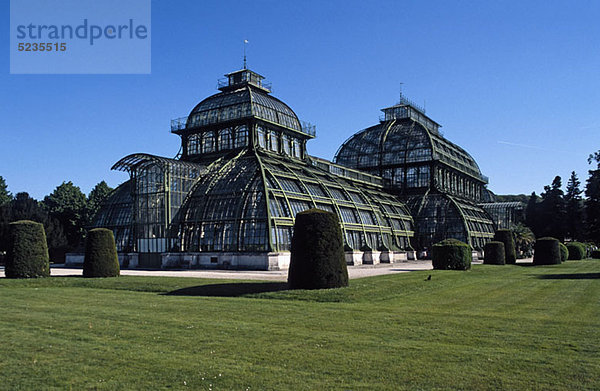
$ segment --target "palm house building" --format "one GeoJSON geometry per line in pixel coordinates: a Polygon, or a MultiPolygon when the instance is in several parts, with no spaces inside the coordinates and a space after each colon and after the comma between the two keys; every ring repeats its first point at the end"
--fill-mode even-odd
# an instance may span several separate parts
{"type": "Polygon", "coordinates": [[[338,216],[345,240],[348,264],[402,261],[414,256],[412,244],[415,229],[410,210],[402,199],[391,190],[389,180],[379,173],[343,159],[337,164],[307,154],[306,143],[315,137],[315,126],[300,121],[291,108],[270,93],[270,87],[259,74],[245,68],[228,74],[218,85],[220,92],[201,101],[186,117],[171,121],[171,132],[181,138],[181,150],[174,159],[146,154],[135,154],[124,157],[111,168],[127,172],[130,178],[108,196],[92,225],[113,229],[122,267],[205,267],[273,270],[288,268],[294,216],[299,212],[311,208],[317,208],[333,212],[338,216]]]}
{"type": "MultiPolygon", "coordinates": [[[[129,173],[129,179],[111,193],[94,219],[93,226],[113,229],[122,267],[167,268],[171,267],[252,269],[267,270],[285,269],[289,266],[291,241],[295,214],[313,207],[330,211],[338,216],[344,237],[348,264],[394,262],[414,259],[416,252],[423,254],[435,243],[446,238],[455,238],[470,244],[478,253],[493,236],[494,228],[510,226],[514,205],[493,202],[493,194],[486,187],[488,181],[471,155],[445,138],[439,131],[440,125],[427,116],[424,109],[402,96],[398,104],[384,109],[378,124],[358,132],[342,144],[332,162],[308,155],[306,145],[315,135],[315,127],[300,120],[291,108],[271,94],[271,89],[262,76],[245,67],[228,75],[218,83],[219,92],[197,103],[188,116],[171,121],[171,133],[181,138],[181,148],[175,159],[142,153],[123,157],[111,168],[129,173]]],[[[78,262],[74,253],[70,261],[78,262]]]]}

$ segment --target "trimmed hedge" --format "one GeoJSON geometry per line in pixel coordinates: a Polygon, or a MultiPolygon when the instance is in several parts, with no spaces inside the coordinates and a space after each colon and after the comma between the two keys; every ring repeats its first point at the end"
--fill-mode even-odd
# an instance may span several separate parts
{"type": "Polygon", "coordinates": [[[471,267],[472,255],[472,248],[467,244],[455,239],[447,239],[432,245],[432,263],[434,269],[445,270],[466,270],[471,267]]]}
{"type": "Polygon", "coordinates": [[[561,264],[561,259],[559,241],[555,238],[549,237],[545,237],[537,240],[535,244],[535,250],[533,260],[533,265],[544,265],[561,264]]]}
{"type": "Polygon", "coordinates": [[[9,238],[8,249],[6,257],[5,274],[6,278],[29,278],[46,277],[50,276],[49,257],[46,237],[43,225],[39,223],[27,220],[14,222],[9,224],[9,238]]]}
{"type": "Polygon", "coordinates": [[[504,243],[505,253],[505,264],[516,264],[516,248],[512,231],[508,229],[500,229],[495,232],[493,241],[499,241],[504,243]]]}
{"type": "Polygon", "coordinates": [[[585,258],[587,250],[584,244],[583,243],[575,242],[571,242],[566,245],[568,250],[568,260],[581,260],[585,258]]]}
{"type": "Polygon", "coordinates": [[[111,230],[104,228],[97,228],[89,231],[86,240],[85,255],[83,267],[83,277],[114,277],[120,275],[120,270],[114,236],[111,230]]]}
{"type": "Polygon", "coordinates": [[[484,264],[505,265],[505,250],[504,243],[499,241],[491,241],[486,244],[484,250],[484,264]]]}
{"type": "Polygon", "coordinates": [[[561,263],[566,261],[568,258],[569,254],[568,249],[564,244],[559,242],[559,247],[560,253],[561,263]]]}
{"type": "Polygon", "coordinates": [[[348,274],[344,251],[344,244],[340,224],[336,215],[330,212],[317,209],[311,209],[296,214],[291,246],[291,257],[288,275],[288,284],[291,289],[316,289],[335,288],[348,286],[348,274]]]}

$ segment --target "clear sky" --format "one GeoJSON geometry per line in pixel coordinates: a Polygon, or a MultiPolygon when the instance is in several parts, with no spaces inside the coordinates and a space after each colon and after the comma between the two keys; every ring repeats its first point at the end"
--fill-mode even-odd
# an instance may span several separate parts
{"type": "Polygon", "coordinates": [[[248,39],[248,66],[273,82],[273,94],[291,106],[300,118],[317,125],[317,138],[308,143],[309,153],[331,160],[340,144],[358,130],[377,123],[381,109],[397,102],[401,82],[405,95],[419,103],[426,102],[427,114],[442,125],[443,135],[473,155],[484,174],[490,178],[489,189],[499,194],[538,193],[559,174],[565,183],[573,169],[584,183],[587,176],[587,155],[600,149],[600,1],[255,1],[178,1],[152,0],[152,70],[150,75],[9,75],[8,0],[0,5],[5,25],[0,43],[2,58],[0,77],[0,172],[12,193],[26,191],[40,200],[63,181],[70,180],[87,193],[98,182],[105,179],[112,187],[128,179],[125,173],[109,171],[112,164],[130,153],[143,152],[172,157],[179,151],[179,137],[170,134],[170,119],[187,115],[199,101],[216,92],[216,79],[242,66],[243,39],[248,39]]]}

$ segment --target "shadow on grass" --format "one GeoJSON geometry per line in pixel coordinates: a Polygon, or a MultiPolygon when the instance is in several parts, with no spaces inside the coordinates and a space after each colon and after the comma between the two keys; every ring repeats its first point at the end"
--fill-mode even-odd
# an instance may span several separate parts
{"type": "Polygon", "coordinates": [[[593,279],[600,279],[600,273],[573,273],[571,274],[551,274],[541,275],[537,277],[540,279],[547,279],[566,280],[570,280],[593,279]]]}
{"type": "Polygon", "coordinates": [[[234,283],[214,284],[188,287],[165,293],[163,295],[186,296],[197,296],[220,297],[237,297],[246,295],[287,290],[288,286],[287,282],[265,282],[261,283],[234,283]]]}

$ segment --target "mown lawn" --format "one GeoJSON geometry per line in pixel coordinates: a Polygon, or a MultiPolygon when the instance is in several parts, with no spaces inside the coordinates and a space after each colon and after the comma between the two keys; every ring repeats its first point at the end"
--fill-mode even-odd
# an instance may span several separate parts
{"type": "Polygon", "coordinates": [[[161,277],[125,277],[95,280],[70,277],[29,280],[0,280],[0,390],[84,389],[297,390],[376,390],[493,389],[548,390],[600,389],[600,261],[570,261],[561,265],[542,267],[476,265],[469,272],[427,271],[352,280],[349,288],[321,291],[285,291],[285,284],[161,277]]]}

